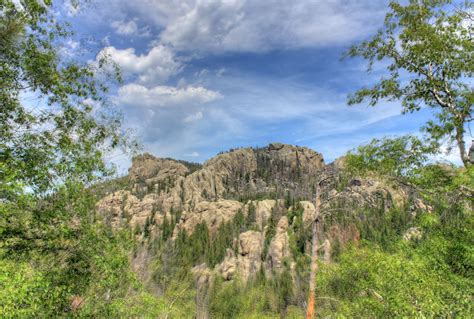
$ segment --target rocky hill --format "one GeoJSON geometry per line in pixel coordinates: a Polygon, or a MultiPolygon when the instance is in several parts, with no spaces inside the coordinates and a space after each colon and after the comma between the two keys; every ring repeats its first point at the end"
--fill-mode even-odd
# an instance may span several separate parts
{"type": "MultiPolygon", "coordinates": [[[[132,264],[141,278],[152,285],[157,276],[150,267],[158,262],[163,276],[177,263],[184,263],[189,265],[201,285],[218,276],[227,282],[238,277],[243,282],[261,275],[270,277],[288,270],[296,283],[303,270],[310,246],[310,226],[315,217],[315,184],[322,179],[327,179],[322,186],[323,210],[323,224],[321,238],[321,259],[328,261],[345,245],[358,242],[362,231],[366,231],[368,227],[376,227],[380,216],[395,208],[408,207],[405,219],[431,209],[404,187],[375,179],[349,178],[344,171],[344,160],[340,159],[329,165],[325,163],[322,155],[308,148],[274,143],[262,148],[242,148],[223,153],[207,161],[201,166],[171,159],[162,159],[146,154],[135,157],[123,188],[108,194],[97,203],[97,211],[113,230],[128,229],[133,232],[137,245],[132,264]]],[[[159,283],[154,286],[159,290],[159,283]]]]}

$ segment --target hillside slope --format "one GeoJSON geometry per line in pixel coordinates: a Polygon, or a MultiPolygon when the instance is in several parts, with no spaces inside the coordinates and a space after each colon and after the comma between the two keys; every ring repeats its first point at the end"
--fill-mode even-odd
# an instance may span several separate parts
{"type": "Polygon", "coordinates": [[[361,240],[388,241],[395,237],[406,242],[417,241],[423,236],[420,227],[414,227],[416,220],[432,215],[433,209],[413,188],[376,177],[362,178],[351,176],[344,171],[344,158],[326,166],[321,154],[307,148],[275,143],[262,148],[242,148],[220,154],[204,163],[201,167],[169,159],[161,159],[148,154],[135,157],[123,188],[107,194],[97,203],[97,211],[113,230],[128,229],[135,235],[136,247],[132,256],[132,267],[154,294],[163,294],[174,278],[192,277],[197,295],[196,300],[199,317],[208,317],[211,295],[216,293],[215,289],[237,284],[252,285],[256,282],[291,282],[288,293],[292,299],[280,301],[275,309],[287,309],[291,303],[301,310],[305,308],[309,263],[311,224],[315,217],[315,184],[322,179],[322,224],[320,238],[320,260],[329,267],[339,259],[342,251],[360,245],[361,240]]]}

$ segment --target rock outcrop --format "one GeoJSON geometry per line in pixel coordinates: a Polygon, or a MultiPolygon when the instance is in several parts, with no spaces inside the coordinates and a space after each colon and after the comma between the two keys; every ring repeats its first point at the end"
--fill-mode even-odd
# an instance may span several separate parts
{"type": "Polygon", "coordinates": [[[216,266],[216,271],[226,280],[230,280],[234,278],[237,273],[244,282],[250,278],[255,276],[262,266],[262,262],[263,242],[264,238],[262,232],[252,231],[247,231],[240,234],[238,241],[238,252],[236,253],[231,249],[227,249],[227,252],[223,262],[216,266]]]}
{"type": "Polygon", "coordinates": [[[215,233],[220,225],[225,222],[229,222],[237,213],[243,209],[243,204],[237,201],[231,200],[218,200],[220,201],[212,202],[204,201],[197,203],[193,210],[182,212],[181,218],[174,231],[174,236],[176,236],[180,230],[184,230],[189,234],[191,234],[196,226],[200,223],[205,222],[210,231],[211,235],[215,233]]]}
{"type": "MultiPolygon", "coordinates": [[[[234,236],[233,242],[227,249],[224,258],[211,268],[205,264],[193,265],[199,286],[206,287],[211,281],[211,277],[217,274],[225,280],[231,280],[238,276],[245,282],[262,270],[269,276],[293,265],[289,234],[294,241],[294,223],[302,225],[302,232],[307,232],[316,216],[314,201],[314,184],[323,176],[330,176],[330,181],[322,186],[324,200],[320,214],[330,215],[335,207],[341,214],[354,215],[357,211],[374,208],[382,212],[403,204],[408,196],[403,187],[395,187],[380,180],[355,178],[341,184],[338,174],[344,169],[344,159],[337,160],[329,165],[325,165],[322,155],[308,148],[276,143],[260,148],[243,148],[220,154],[200,165],[156,157],[146,154],[135,157],[128,175],[129,184],[127,188],[107,195],[97,203],[97,211],[112,229],[130,228],[136,232],[136,239],[142,243],[137,259],[137,271],[145,272],[152,258],[147,252],[147,245],[162,235],[163,228],[170,227],[169,240],[174,241],[182,230],[190,236],[198,224],[205,223],[209,230],[210,242],[214,240],[222,223],[231,223],[240,211],[245,218],[244,225],[234,236]]],[[[359,242],[360,235],[355,225],[334,225],[328,224],[321,242],[324,252],[324,260],[330,261],[332,247],[340,247],[350,242],[359,242]]],[[[417,199],[413,205],[412,211],[430,211],[431,207],[417,199]]],[[[418,238],[417,230],[409,230],[405,236],[406,241],[418,238]]],[[[299,245],[308,247],[309,243],[300,238],[299,245]]],[[[309,250],[300,247],[305,255],[309,250]]]]}
{"type": "Polygon", "coordinates": [[[125,204],[129,196],[134,196],[128,191],[121,190],[107,196],[102,199],[97,203],[96,208],[99,214],[103,217],[106,224],[114,229],[118,229],[128,225],[128,219],[126,213],[124,209],[125,204]]]}
{"type": "Polygon", "coordinates": [[[278,271],[282,269],[283,264],[283,260],[290,257],[289,238],[287,231],[288,227],[288,220],[286,216],[283,216],[279,221],[276,229],[276,233],[270,243],[268,251],[267,264],[267,269],[278,271]]]}
{"type": "Polygon", "coordinates": [[[414,241],[419,240],[422,238],[423,234],[421,230],[417,227],[412,227],[408,229],[403,236],[404,240],[409,241],[414,241]]]}
{"type": "Polygon", "coordinates": [[[277,205],[277,201],[275,200],[260,200],[262,201],[258,201],[254,204],[256,208],[256,223],[259,229],[263,231],[264,227],[271,216],[273,208],[277,205]]]}

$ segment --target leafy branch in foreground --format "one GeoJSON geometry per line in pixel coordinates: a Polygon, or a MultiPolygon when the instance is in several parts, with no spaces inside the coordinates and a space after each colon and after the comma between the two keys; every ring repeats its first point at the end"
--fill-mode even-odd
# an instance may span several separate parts
{"type": "Polygon", "coordinates": [[[72,180],[88,183],[107,173],[109,169],[103,160],[104,153],[125,144],[125,135],[121,128],[121,116],[107,104],[106,96],[109,84],[120,79],[120,71],[114,67],[110,68],[106,57],[101,57],[97,63],[91,64],[72,62],[66,62],[61,53],[61,44],[72,35],[66,24],[55,20],[52,1],[0,1],[0,137],[0,194],[2,199],[15,201],[14,183],[36,194],[43,194],[51,190],[57,183],[72,180]]]}
{"type": "Polygon", "coordinates": [[[363,175],[371,172],[386,176],[410,178],[416,175],[417,171],[426,164],[431,156],[437,154],[437,144],[427,145],[417,137],[408,135],[399,137],[391,138],[373,139],[370,143],[360,146],[355,150],[348,153],[345,160],[347,164],[348,169],[354,173],[363,175]]]}
{"type": "Polygon", "coordinates": [[[465,167],[471,165],[464,140],[466,126],[473,121],[472,108],[474,101],[474,90],[472,86],[472,78],[474,71],[474,30],[472,14],[474,4],[469,0],[456,5],[450,0],[410,0],[406,6],[396,1],[390,1],[390,10],[385,19],[384,27],[371,39],[350,48],[346,55],[352,57],[362,57],[368,61],[368,72],[377,61],[388,62],[386,69],[389,75],[383,76],[374,86],[362,88],[349,98],[349,104],[359,104],[368,98],[370,106],[375,106],[380,100],[387,99],[391,101],[400,100],[404,113],[418,111],[425,105],[437,109],[437,121],[428,121],[425,130],[437,141],[447,138],[452,142],[456,142],[465,167]]]}
{"type": "Polygon", "coordinates": [[[130,268],[127,254],[132,243],[127,233],[113,235],[95,219],[95,198],[87,186],[112,171],[104,160],[105,153],[122,146],[129,146],[125,133],[121,128],[121,117],[107,103],[108,87],[121,77],[119,71],[102,56],[93,64],[66,61],[60,47],[71,35],[67,25],[56,21],[53,2],[49,0],[0,0],[0,242],[0,312],[4,318],[23,317],[71,317],[75,307],[81,305],[85,317],[132,317],[129,303],[131,291],[139,303],[147,301],[139,295],[143,291],[130,268]]]}

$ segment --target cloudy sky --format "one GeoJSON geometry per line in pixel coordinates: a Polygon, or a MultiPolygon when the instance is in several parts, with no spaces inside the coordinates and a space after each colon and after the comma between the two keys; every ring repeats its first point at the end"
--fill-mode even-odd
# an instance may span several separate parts
{"type": "MultiPolygon", "coordinates": [[[[367,75],[364,60],[340,58],[350,45],[369,37],[381,26],[388,1],[352,0],[231,0],[217,1],[195,0],[123,0],[93,1],[77,9],[67,4],[58,9],[58,15],[71,21],[76,35],[67,45],[68,52],[81,53],[86,59],[94,59],[97,54],[107,54],[121,66],[126,81],[112,91],[111,101],[123,112],[126,126],[134,130],[145,151],[158,155],[200,162],[213,156],[220,151],[242,146],[261,146],[276,141],[310,147],[324,154],[327,163],[351,149],[376,137],[418,132],[421,125],[433,115],[426,109],[411,115],[401,115],[398,103],[382,103],[373,109],[364,104],[349,107],[346,102],[348,94],[363,86],[374,82],[383,72],[383,65],[367,75]]],[[[116,154],[110,158],[124,171],[130,161],[122,154],[116,154]]]]}

